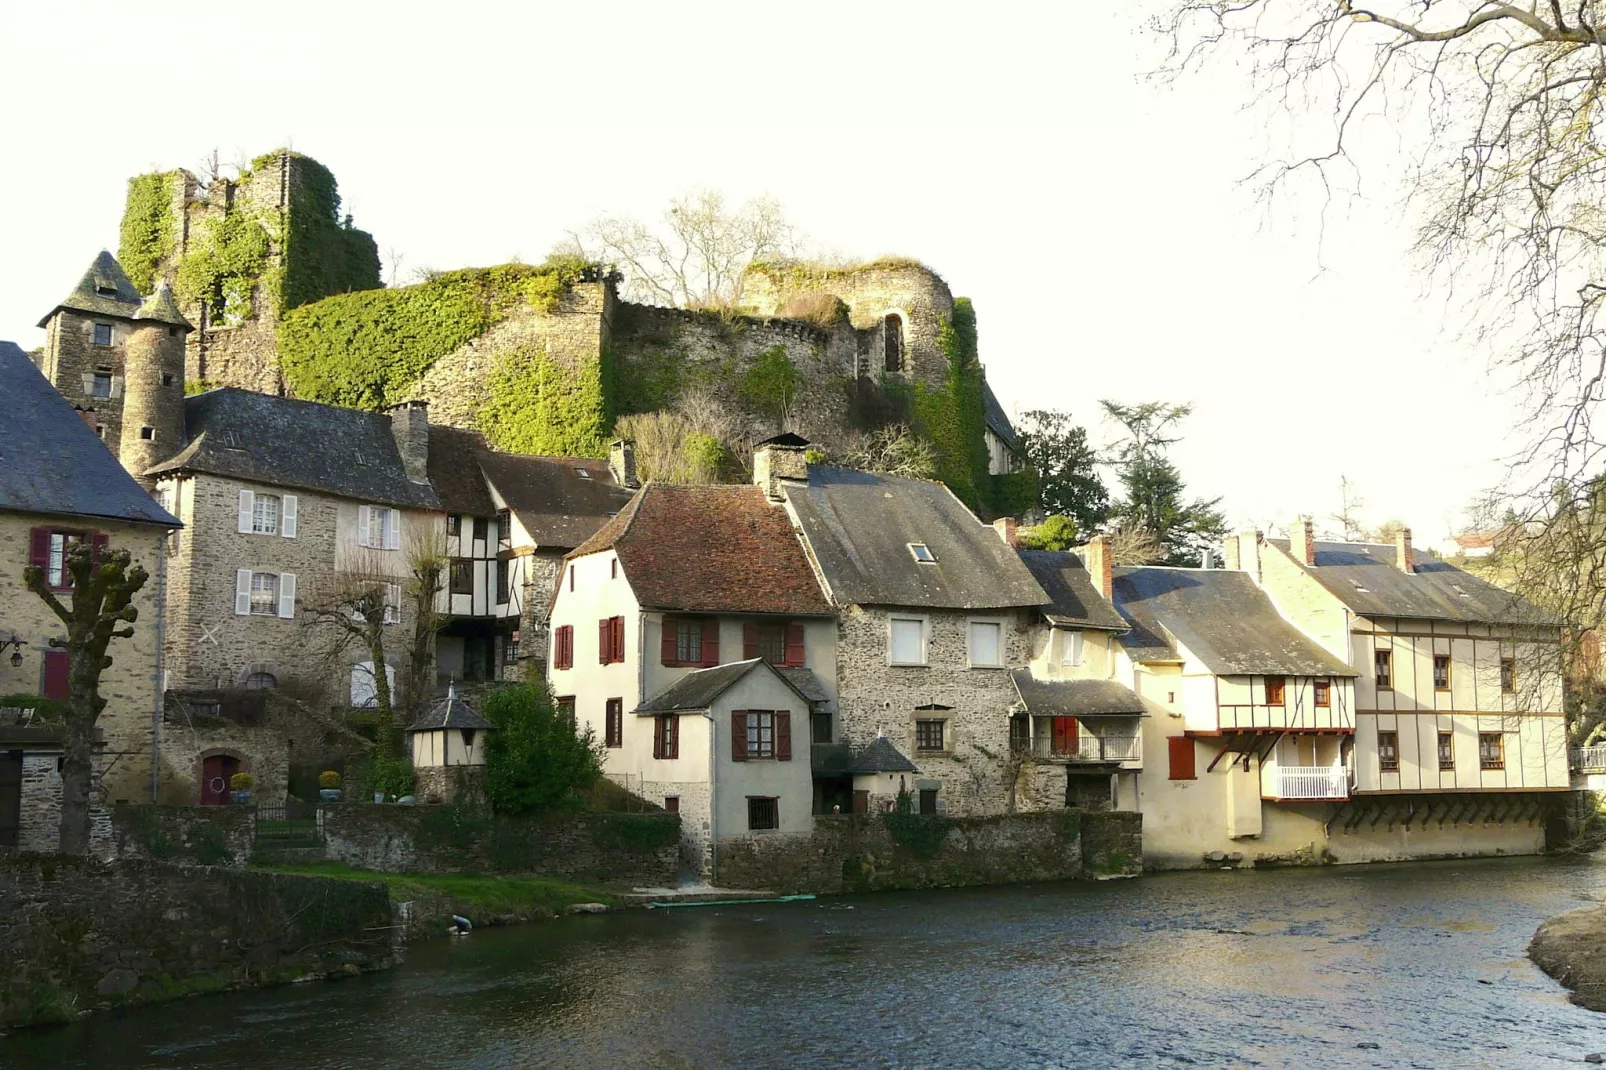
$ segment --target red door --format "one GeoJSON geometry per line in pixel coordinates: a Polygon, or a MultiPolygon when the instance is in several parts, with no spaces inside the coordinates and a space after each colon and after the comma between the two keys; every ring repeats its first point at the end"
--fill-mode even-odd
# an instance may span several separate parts
{"type": "Polygon", "coordinates": [[[47,698],[64,702],[70,698],[69,678],[70,662],[69,654],[63,650],[50,650],[43,653],[43,681],[42,694],[47,698]]]}
{"type": "Polygon", "coordinates": [[[1078,748],[1078,723],[1075,717],[1055,717],[1053,721],[1053,753],[1060,755],[1076,755],[1078,748]]]}
{"type": "Polygon", "coordinates": [[[230,779],[239,769],[239,759],[224,755],[204,758],[200,800],[202,805],[222,805],[230,802],[230,779]]]}

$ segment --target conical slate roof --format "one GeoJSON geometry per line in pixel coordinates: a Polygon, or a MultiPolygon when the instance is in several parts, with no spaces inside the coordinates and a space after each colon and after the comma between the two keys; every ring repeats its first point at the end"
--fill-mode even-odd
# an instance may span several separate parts
{"type": "Polygon", "coordinates": [[[43,328],[58,309],[67,309],[92,314],[133,320],[144,300],[110,251],[102,250],[73,289],[37,325],[43,328]]]}
{"type": "Polygon", "coordinates": [[[484,717],[465,702],[455,697],[455,685],[452,685],[446,698],[419,717],[406,731],[413,732],[443,729],[470,729],[479,730],[496,729],[496,725],[484,717]]]}
{"type": "Polygon", "coordinates": [[[854,756],[848,767],[848,772],[854,774],[888,773],[903,772],[913,773],[919,771],[915,764],[883,736],[879,736],[854,756]]]}
{"type": "Polygon", "coordinates": [[[139,321],[156,321],[182,327],[187,330],[193,330],[193,327],[180,311],[174,298],[169,284],[164,280],[159,283],[154,294],[144,300],[135,314],[134,318],[139,321]]]}

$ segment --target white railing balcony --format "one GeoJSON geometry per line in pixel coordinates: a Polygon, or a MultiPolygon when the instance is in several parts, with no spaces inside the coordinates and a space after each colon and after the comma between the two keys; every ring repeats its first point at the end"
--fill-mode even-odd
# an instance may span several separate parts
{"type": "Polygon", "coordinates": [[[1597,745],[1572,749],[1573,768],[1583,771],[1606,771],[1606,745],[1597,745]]]}
{"type": "Polygon", "coordinates": [[[1032,741],[1032,753],[1040,760],[1071,762],[1133,762],[1142,760],[1141,737],[1137,735],[1096,735],[1082,731],[1073,743],[1058,743],[1047,736],[1039,736],[1032,741]]]}
{"type": "Polygon", "coordinates": [[[1343,766],[1324,767],[1278,767],[1274,769],[1274,794],[1276,798],[1286,799],[1339,800],[1349,798],[1350,770],[1343,766]]]}

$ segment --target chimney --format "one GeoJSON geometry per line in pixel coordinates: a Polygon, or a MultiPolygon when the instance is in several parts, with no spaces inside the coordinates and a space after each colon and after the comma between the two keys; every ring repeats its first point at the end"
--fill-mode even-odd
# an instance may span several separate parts
{"type": "Polygon", "coordinates": [[[610,472],[616,484],[620,487],[634,489],[640,486],[637,478],[633,442],[620,439],[610,443],[609,464],[610,472]]]}
{"type": "Polygon", "coordinates": [[[1235,571],[1241,569],[1239,540],[1235,534],[1225,538],[1223,545],[1223,561],[1226,569],[1235,571]]]}
{"type": "Polygon", "coordinates": [[[1290,528],[1290,552],[1297,561],[1306,566],[1315,566],[1315,545],[1313,523],[1309,516],[1297,516],[1290,528]]]}
{"type": "Polygon", "coordinates": [[[808,480],[808,466],[805,457],[806,441],[795,435],[785,434],[759,444],[753,456],[753,483],[764,488],[767,498],[780,502],[784,497],[781,487],[781,480],[808,480]]]}
{"type": "Polygon", "coordinates": [[[1238,568],[1249,574],[1253,582],[1258,586],[1261,578],[1260,555],[1259,547],[1263,533],[1254,529],[1246,529],[1238,534],[1231,542],[1235,542],[1237,547],[1238,568]]]}
{"type": "Polygon", "coordinates": [[[1395,538],[1395,563],[1398,568],[1408,573],[1416,572],[1414,553],[1412,542],[1412,533],[1409,528],[1403,527],[1397,531],[1395,538]]]}
{"type": "Polygon", "coordinates": [[[1082,560],[1100,593],[1106,600],[1113,600],[1113,558],[1109,537],[1099,534],[1089,541],[1081,550],[1082,560]]]}
{"type": "Polygon", "coordinates": [[[1003,517],[994,521],[992,525],[1004,542],[1012,548],[1018,548],[1019,544],[1018,535],[1018,523],[1015,517],[1003,517]]]}
{"type": "Polygon", "coordinates": [[[400,403],[387,409],[391,424],[391,430],[409,480],[415,483],[427,483],[429,423],[427,414],[428,402],[423,400],[413,400],[400,403]]]}

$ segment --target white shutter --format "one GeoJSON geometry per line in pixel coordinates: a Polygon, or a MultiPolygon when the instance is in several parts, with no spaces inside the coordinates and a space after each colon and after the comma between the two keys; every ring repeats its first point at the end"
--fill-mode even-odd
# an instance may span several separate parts
{"type": "Polygon", "coordinates": [[[252,572],[248,569],[237,569],[236,576],[235,611],[236,615],[249,615],[252,578],[252,572]]]}
{"type": "Polygon", "coordinates": [[[358,528],[357,545],[365,547],[370,546],[369,535],[370,515],[371,511],[370,507],[365,505],[359,505],[357,514],[358,518],[357,524],[358,528]]]}
{"type": "Polygon", "coordinates": [[[383,617],[384,623],[395,623],[399,622],[401,598],[401,584],[386,584],[386,599],[383,617]]]}
{"type": "Polygon", "coordinates": [[[296,495],[284,495],[281,500],[281,535],[286,538],[295,538],[297,534],[298,512],[298,500],[296,495]]]}
{"type": "Polygon", "coordinates": [[[384,548],[388,550],[399,549],[400,544],[399,531],[399,512],[394,509],[385,509],[384,514],[384,548]]]}
{"type": "Polygon", "coordinates": [[[82,377],[83,393],[87,395],[93,395],[95,377],[93,373],[84,373],[82,377]]]}
{"type": "Polygon", "coordinates": [[[238,517],[237,532],[242,533],[251,533],[253,529],[254,492],[247,490],[241,490],[238,494],[238,517]]]}
{"type": "Polygon", "coordinates": [[[110,398],[118,398],[122,397],[123,393],[124,378],[121,376],[114,376],[111,378],[110,391],[110,398]]]}
{"type": "Polygon", "coordinates": [[[295,613],[296,577],[294,573],[281,573],[279,580],[279,599],[278,616],[287,619],[293,618],[295,613]]]}

